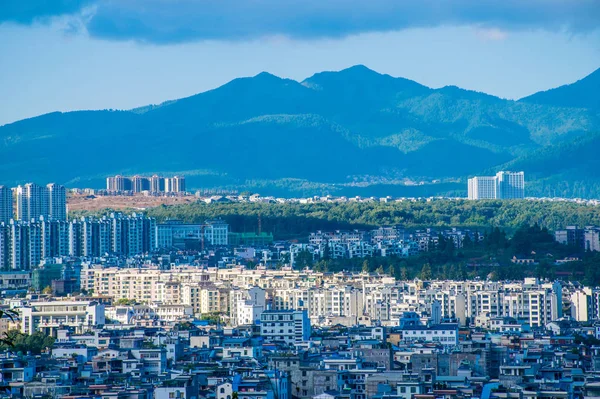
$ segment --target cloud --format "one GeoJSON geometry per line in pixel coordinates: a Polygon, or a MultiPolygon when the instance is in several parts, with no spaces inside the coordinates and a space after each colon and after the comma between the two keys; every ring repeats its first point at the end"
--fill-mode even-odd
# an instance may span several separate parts
{"type": "Polygon", "coordinates": [[[92,37],[113,40],[129,40],[152,43],[173,43],[203,40],[246,40],[272,36],[284,36],[296,39],[333,38],[368,32],[379,32],[444,25],[475,25],[488,40],[500,40],[507,31],[528,29],[565,30],[577,33],[591,31],[600,27],[600,1],[596,0],[224,0],[95,0],[81,1],[5,0],[9,5],[7,14],[0,10],[0,21],[12,21],[20,23],[30,23],[42,17],[66,15],[79,16],[86,6],[92,5],[93,13],[86,17],[82,25],[92,37]]]}
{"type": "Polygon", "coordinates": [[[94,2],[94,0],[0,0],[0,23],[5,22],[13,22],[21,24],[30,24],[37,21],[46,21],[53,17],[78,13],[85,7],[94,2]]]}
{"type": "Polygon", "coordinates": [[[486,41],[500,41],[505,40],[508,36],[508,32],[502,30],[497,28],[477,28],[476,31],[477,36],[482,39],[486,41]]]}

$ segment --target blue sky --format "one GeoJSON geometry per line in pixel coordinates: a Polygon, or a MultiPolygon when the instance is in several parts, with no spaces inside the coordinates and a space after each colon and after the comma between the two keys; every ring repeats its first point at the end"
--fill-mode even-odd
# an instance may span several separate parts
{"type": "Polygon", "coordinates": [[[369,0],[175,0],[4,0],[0,11],[0,125],[47,112],[107,108],[126,109],[190,95],[216,87],[236,77],[254,75],[262,71],[299,80],[323,70],[338,70],[357,64],[363,64],[379,72],[409,78],[432,87],[453,85],[514,99],[539,91],[575,81],[600,67],[600,2],[596,0],[369,0]]]}

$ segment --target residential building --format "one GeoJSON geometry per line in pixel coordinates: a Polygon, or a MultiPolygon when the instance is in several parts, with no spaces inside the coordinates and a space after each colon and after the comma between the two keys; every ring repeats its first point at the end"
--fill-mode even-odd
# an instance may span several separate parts
{"type": "Polygon", "coordinates": [[[19,309],[21,320],[21,332],[25,334],[32,334],[37,331],[40,331],[47,335],[56,336],[59,329],[66,327],[72,328],[76,332],[81,333],[92,327],[104,325],[105,321],[104,310],[104,305],[94,301],[82,301],[66,300],[64,301],[42,301],[32,302],[20,308],[19,309]]]}
{"type": "Polygon", "coordinates": [[[268,342],[281,342],[290,345],[296,345],[308,340],[310,336],[311,328],[307,310],[265,310],[260,316],[260,324],[261,336],[268,342]]]}
{"type": "Polygon", "coordinates": [[[494,176],[479,176],[468,179],[468,198],[472,200],[489,199],[520,199],[524,198],[524,172],[516,172],[500,171],[494,176]]]}
{"type": "Polygon", "coordinates": [[[13,194],[11,188],[7,186],[0,185],[0,223],[5,222],[3,223],[8,223],[13,217],[13,194]]]}

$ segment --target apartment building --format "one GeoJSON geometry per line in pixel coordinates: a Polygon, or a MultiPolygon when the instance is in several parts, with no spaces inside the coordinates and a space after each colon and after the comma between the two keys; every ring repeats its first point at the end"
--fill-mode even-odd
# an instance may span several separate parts
{"type": "Polygon", "coordinates": [[[141,193],[146,191],[152,194],[179,193],[185,193],[186,190],[185,177],[183,176],[163,177],[156,175],[149,177],[137,175],[130,177],[119,175],[114,176],[110,176],[106,178],[106,190],[110,192],[117,192],[115,193],[126,192],[141,193]]]}
{"type": "Polygon", "coordinates": [[[161,248],[180,248],[208,246],[224,246],[228,245],[229,225],[221,219],[207,221],[203,224],[186,224],[177,220],[171,220],[166,223],[157,225],[156,230],[157,247],[161,248]]]}
{"type": "Polygon", "coordinates": [[[440,324],[433,326],[407,326],[402,329],[402,340],[407,343],[410,342],[437,343],[446,346],[454,346],[458,345],[458,324],[440,324]]]}
{"type": "Polygon", "coordinates": [[[104,305],[94,301],[82,301],[66,300],[62,301],[32,302],[18,309],[20,313],[21,323],[21,332],[25,334],[32,334],[37,331],[40,331],[47,335],[56,336],[58,330],[65,327],[71,328],[76,332],[81,333],[90,328],[103,325],[105,322],[104,305]]]}
{"type": "Polygon", "coordinates": [[[5,222],[3,223],[8,223],[13,217],[13,195],[12,190],[9,186],[0,185],[0,223],[5,222]]]}
{"type": "Polygon", "coordinates": [[[66,220],[67,211],[66,200],[66,190],[64,186],[53,183],[51,183],[44,187],[33,183],[28,183],[22,186],[18,186],[15,190],[16,196],[16,219],[24,221],[38,220],[41,216],[58,220],[66,220]]]}
{"type": "Polygon", "coordinates": [[[306,310],[265,310],[260,317],[260,324],[261,336],[268,342],[282,342],[289,345],[296,345],[308,340],[310,336],[311,328],[309,319],[306,310]]]}
{"type": "Polygon", "coordinates": [[[524,198],[524,172],[516,172],[500,171],[494,176],[479,176],[468,179],[468,197],[470,200],[491,199],[519,199],[524,198]]]}

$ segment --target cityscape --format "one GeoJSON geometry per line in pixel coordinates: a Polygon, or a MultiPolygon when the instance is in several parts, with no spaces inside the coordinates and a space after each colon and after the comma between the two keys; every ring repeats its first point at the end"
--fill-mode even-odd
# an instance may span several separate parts
{"type": "Polygon", "coordinates": [[[208,1],[8,0],[0,3],[0,378],[0,399],[600,399],[600,2],[585,0],[522,1],[432,1],[208,1]]]}

